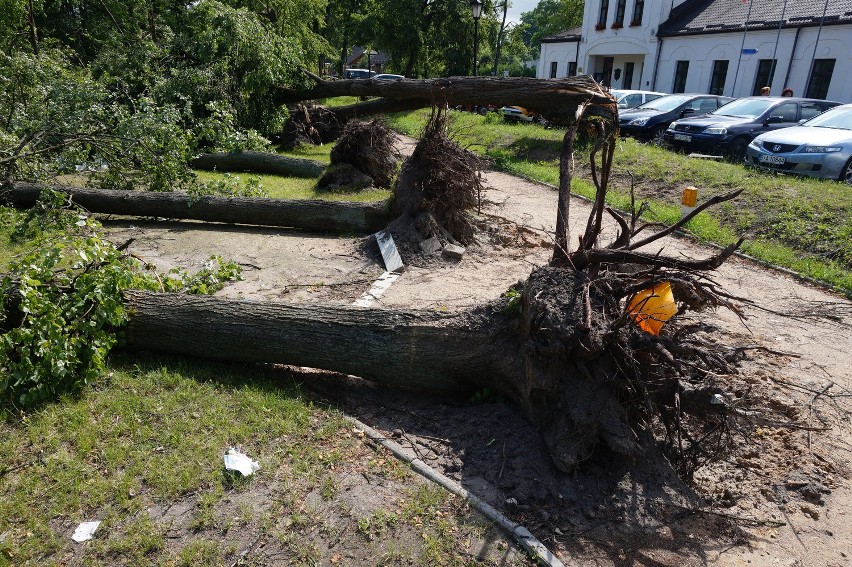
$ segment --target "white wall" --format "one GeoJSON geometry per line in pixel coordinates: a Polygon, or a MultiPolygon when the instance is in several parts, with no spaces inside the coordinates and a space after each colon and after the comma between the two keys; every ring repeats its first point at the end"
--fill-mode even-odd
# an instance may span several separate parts
{"type": "MultiPolygon", "coordinates": [[[[557,77],[567,77],[568,63],[576,60],[579,74],[592,75],[601,68],[603,56],[614,56],[614,68],[624,69],[624,62],[635,61],[634,88],[671,92],[676,62],[681,59],[690,61],[685,92],[707,93],[709,89],[714,60],[727,59],[729,63],[724,92],[726,96],[748,96],[752,94],[760,59],[772,59],[775,50],[776,67],[770,93],[779,95],[785,86],[792,88],[798,97],[805,94],[818,28],[801,28],[795,54],[791,53],[796,34],[796,29],[783,29],[776,49],[777,30],[748,31],[743,45],[743,33],[695,35],[657,39],[656,34],[659,23],[666,20],[672,7],[672,0],[646,0],[642,25],[631,27],[629,23],[633,16],[634,0],[628,0],[625,13],[625,27],[613,30],[611,26],[615,16],[616,0],[611,0],[605,29],[596,31],[601,0],[586,0],[582,28],[582,40],[577,58],[577,43],[543,43],[537,73],[538,77],[550,77],[550,62],[557,61],[557,77]],[[741,47],[758,50],[757,54],[739,56],[741,47]],[[658,48],[660,55],[655,84],[654,69],[658,48]],[[784,85],[789,66],[789,78],[784,85]]],[[[837,59],[826,99],[852,103],[852,25],[823,27],[815,54],[818,59],[837,59]]],[[[619,87],[621,81],[613,80],[613,87],[619,87]]],[[[684,0],[674,0],[675,7],[684,0]]]]}
{"type": "Polygon", "coordinates": [[[541,55],[538,64],[536,77],[541,78],[549,78],[550,74],[551,62],[557,62],[557,78],[566,77],[568,69],[568,62],[574,62],[577,51],[577,42],[562,42],[558,43],[542,43],[541,48],[541,55]]]}
{"type": "MultiPolygon", "coordinates": [[[[724,92],[726,96],[751,96],[754,87],[760,59],[772,59],[775,50],[776,67],[770,93],[779,96],[785,86],[792,88],[796,96],[803,96],[807,85],[818,28],[803,28],[800,33],[796,51],[791,60],[791,53],[796,34],[795,28],[782,30],[776,51],[777,30],[752,31],[746,34],[744,49],[758,49],[757,54],[743,55],[739,58],[740,49],[743,44],[743,33],[717,34],[663,38],[656,84],[658,91],[671,92],[677,60],[690,60],[685,92],[708,93],[714,59],[728,59],[729,63],[724,92]],[[789,78],[785,84],[789,66],[789,78]]],[[[823,28],[817,48],[817,59],[837,59],[826,99],[844,102],[852,102],[852,26],[829,26],[823,28]]]]}

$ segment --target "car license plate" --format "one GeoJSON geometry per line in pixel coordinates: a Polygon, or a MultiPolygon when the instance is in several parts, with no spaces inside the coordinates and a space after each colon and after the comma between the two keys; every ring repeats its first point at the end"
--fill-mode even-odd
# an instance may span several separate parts
{"type": "Polygon", "coordinates": [[[776,165],[781,165],[785,163],[786,159],[784,156],[765,155],[761,155],[758,161],[761,163],[766,163],[776,165]]]}
{"type": "Polygon", "coordinates": [[[675,133],[673,137],[674,137],[674,140],[678,141],[687,142],[691,142],[691,135],[679,134],[675,133]]]}

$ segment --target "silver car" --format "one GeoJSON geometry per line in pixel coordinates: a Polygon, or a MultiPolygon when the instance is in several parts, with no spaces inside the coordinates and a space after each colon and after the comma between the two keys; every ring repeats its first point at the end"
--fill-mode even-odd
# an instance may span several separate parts
{"type": "Polygon", "coordinates": [[[634,108],[640,105],[665,95],[666,93],[655,92],[651,91],[616,89],[611,89],[610,93],[616,100],[619,109],[627,109],[634,108]]]}
{"type": "Polygon", "coordinates": [[[748,146],[746,162],[752,165],[767,168],[775,171],[800,174],[815,177],[840,180],[852,186],[852,104],[846,104],[831,109],[794,127],[785,128],[757,136],[748,146]]]}

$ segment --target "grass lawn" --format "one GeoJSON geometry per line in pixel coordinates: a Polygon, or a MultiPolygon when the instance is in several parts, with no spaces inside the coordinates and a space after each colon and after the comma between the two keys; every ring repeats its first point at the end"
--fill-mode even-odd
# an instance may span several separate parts
{"type": "MultiPolygon", "coordinates": [[[[237,178],[243,184],[248,177],[258,178],[269,197],[283,199],[318,199],[334,201],[371,202],[387,200],[391,194],[388,189],[373,189],[361,191],[341,192],[317,191],[316,186],[316,179],[297,178],[262,174],[239,173],[230,175],[237,178]]],[[[331,143],[320,146],[302,145],[291,151],[279,152],[290,157],[309,159],[325,164],[330,162],[331,143]]],[[[223,178],[225,174],[210,171],[194,170],[200,181],[205,182],[213,181],[223,178]]]]}
{"type": "MultiPolygon", "coordinates": [[[[745,190],[737,200],[700,215],[687,228],[699,238],[722,245],[731,243],[741,234],[748,238],[742,250],[759,259],[788,268],[836,287],[848,294],[852,293],[852,188],[840,182],[776,175],[749,169],[741,165],[693,158],[622,137],[618,142],[613,169],[613,184],[609,197],[610,204],[621,209],[629,208],[630,179],[632,175],[638,198],[651,202],[650,220],[672,223],[679,218],[681,190],[690,184],[699,188],[699,200],[738,188],[745,190]]],[[[473,113],[451,112],[450,134],[463,146],[492,159],[497,168],[555,185],[558,181],[558,158],[564,131],[531,124],[506,124],[497,113],[483,117],[473,113]]],[[[407,134],[418,136],[427,116],[426,110],[393,114],[388,120],[393,127],[407,134]]],[[[590,199],[595,194],[589,173],[588,154],[580,150],[576,154],[576,176],[572,190],[590,199]]]]}
{"type": "Polygon", "coordinates": [[[349,558],[340,564],[372,564],[384,560],[395,564],[456,565],[470,564],[458,551],[493,532],[459,498],[424,482],[391,456],[369,447],[338,411],[316,403],[286,371],[274,368],[164,357],[117,355],[111,363],[112,371],[79,395],[62,399],[23,416],[0,422],[0,450],[5,457],[0,472],[0,564],[115,564],[211,565],[230,564],[259,537],[264,538],[263,554],[277,553],[277,561],[291,565],[325,563],[336,554],[349,558]],[[222,454],[230,446],[239,446],[262,465],[259,472],[246,479],[224,473],[222,454]],[[354,507],[339,493],[356,476],[372,491],[389,489],[385,500],[368,508],[354,507]],[[102,520],[93,540],[79,545],[69,538],[79,522],[102,520]]]}

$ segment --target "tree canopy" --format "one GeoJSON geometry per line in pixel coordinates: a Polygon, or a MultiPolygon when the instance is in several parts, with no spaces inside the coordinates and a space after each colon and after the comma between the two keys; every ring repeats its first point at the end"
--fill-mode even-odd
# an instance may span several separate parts
{"type": "MultiPolygon", "coordinates": [[[[35,181],[84,170],[90,184],[111,188],[143,187],[156,190],[191,187],[196,182],[186,164],[198,152],[262,148],[279,137],[289,113],[273,96],[283,86],[294,90],[309,87],[304,69],[321,75],[330,68],[340,73],[354,45],[387,54],[383,70],[417,79],[472,74],[474,21],[467,3],[453,0],[199,0],[193,2],[104,0],[0,0],[3,18],[0,22],[0,176],[35,181]]],[[[478,64],[481,74],[531,74],[531,68],[523,63],[537,57],[529,40],[574,22],[583,7],[574,0],[545,0],[534,10],[523,15],[523,25],[514,25],[505,18],[509,0],[486,0],[479,24],[478,64]]]]}

